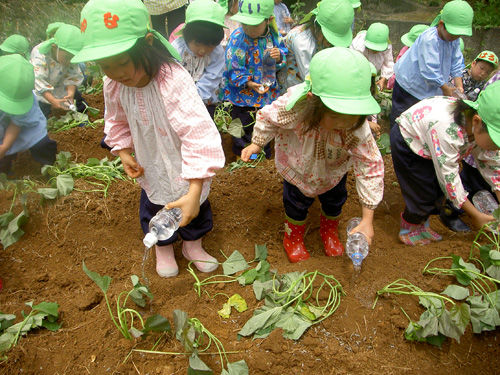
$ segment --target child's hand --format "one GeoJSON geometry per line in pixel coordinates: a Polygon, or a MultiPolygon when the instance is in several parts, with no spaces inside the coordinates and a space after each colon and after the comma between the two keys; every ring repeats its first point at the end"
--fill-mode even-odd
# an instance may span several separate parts
{"type": "Polygon", "coordinates": [[[493,216],[491,215],[485,214],[478,211],[478,215],[471,216],[471,218],[475,227],[479,229],[483,227],[486,224],[495,220],[493,216]]]}
{"type": "Polygon", "coordinates": [[[133,156],[128,151],[124,150],[121,150],[118,152],[121,159],[124,170],[130,178],[137,179],[135,178],[141,177],[144,173],[144,169],[138,164],[133,156]]]}
{"type": "Polygon", "coordinates": [[[375,138],[379,138],[380,136],[380,125],[374,122],[370,121],[368,121],[370,128],[372,132],[375,136],[375,138]]]}
{"type": "Polygon", "coordinates": [[[200,208],[200,204],[199,197],[197,198],[189,194],[186,194],[177,200],[173,202],[168,203],[165,207],[167,209],[171,209],[177,207],[182,210],[183,217],[181,222],[179,226],[183,227],[189,224],[192,220],[198,216],[200,208]]]}
{"type": "Polygon", "coordinates": [[[245,161],[243,162],[247,162],[250,160],[250,156],[253,154],[257,154],[261,152],[262,148],[252,143],[253,144],[251,144],[242,150],[241,155],[241,160],[245,161]]]}
{"type": "Polygon", "coordinates": [[[275,47],[274,47],[270,50],[269,54],[272,58],[276,60],[276,62],[279,62],[281,58],[281,53],[279,48],[275,47]]]}
{"type": "Polygon", "coordinates": [[[382,78],[375,83],[378,85],[379,89],[379,91],[382,91],[387,88],[387,79],[382,77],[382,78]]]}
{"type": "Polygon", "coordinates": [[[262,84],[256,83],[252,81],[248,81],[247,83],[247,87],[255,91],[260,95],[264,94],[269,91],[269,87],[264,87],[262,84]]]}
{"type": "Polygon", "coordinates": [[[293,24],[294,20],[290,17],[284,17],[283,20],[283,22],[289,24],[293,24]]]}
{"type": "Polygon", "coordinates": [[[369,245],[371,246],[373,236],[374,236],[373,224],[372,224],[371,220],[361,220],[361,221],[358,226],[357,226],[351,230],[350,234],[357,233],[355,232],[360,232],[364,234],[366,238],[369,245]]]}
{"type": "Polygon", "coordinates": [[[54,98],[54,99],[51,103],[52,108],[66,111],[69,109],[69,105],[67,99],[63,98],[64,99],[58,99],[54,98]]]}

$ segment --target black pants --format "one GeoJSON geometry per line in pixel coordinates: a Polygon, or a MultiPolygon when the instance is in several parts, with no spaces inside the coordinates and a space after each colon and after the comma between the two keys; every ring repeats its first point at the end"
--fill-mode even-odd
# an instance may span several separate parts
{"type": "MultiPolygon", "coordinates": [[[[201,238],[213,228],[213,218],[210,204],[207,198],[207,200],[201,204],[199,213],[197,217],[184,227],[178,229],[168,240],[158,241],[157,246],[165,246],[173,243],[177,240],[179,236],[186,241],[193,241],[201,238]]],[[[144,190],[141,190],[140,207],[140,223],[144,234],[149,233],[149,223],[151,219],[160,209],[164,208],[164,205],[156,205],[149,200],[144,190]]]]}
{"type": "Polygon", "coordinates": [[[392,96],[392,107],[390,117],[390,127],[392,128],[396,123],[396,119],[405,111],[412,106],[420,101],[419,99],[413,96],[403,89],[398,83],[396,78],[394,84],[392,96]]]}
{"type": "MultiPolygon", "coordinates": [[[[308,214],[308,210],[316,198],[306,196],[294,185],[284,180],[283,195],[283,201],[286,215],[290,218],[297,221],[302,221],[306,219],[308,214]]],[[[347,173],[346,173],[339,183],[334,187],[328,191],[318,196],[323,211],[325,215],[335,217],[340,215],[342,211],[342,208],[347,199],[347,191],[346,187],[347,173]]]]}
{"type": "MultiPolygon", "coordinates": [[[[53,165],[56,159],[57,147],[57,143],[46,135],[46,136],[29,149],[32,157],[43,165],[48,164],[53,165]]],[[[8,173],[11,171],[12,161],[16,158],[17,154],[6,155],[4,158],[0,159],[0,173],[8,173]]]]}
{"type": "MultiPolygon", "coordinates": [[[[234,104],[232,109],[231,114],[232,119],[240,119],[243,125],[244,135],[240,138],[232,136],[233,142],[232,150],[235,155],[241,156],[241,152],[247,145],[251,144],[252,136],[254,125],[255,120],[254,120],[256,113],[257,109],[254,107],[241,107],[234,104]]],[[[269,143],[264,146],[265,155],[268,160],[271,156],[271,148],[269,143]]]]}

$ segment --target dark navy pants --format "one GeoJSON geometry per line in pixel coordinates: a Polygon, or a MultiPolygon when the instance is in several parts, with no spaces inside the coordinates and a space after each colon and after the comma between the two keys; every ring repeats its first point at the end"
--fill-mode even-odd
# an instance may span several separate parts
{"type": "MultiPolygon", "coordinates": [[[[162,241],[158,241],[157,246],[163,246],[168,245],[173,243],[177,240],[179,236],[186,241],[193,241],[201,238],[213,228],[213,220],[211,208],[209,201],[207,200],[201,204],[199,213],[197,217],[184,227],[178,229],[171,238],[162,241]]],[[[145,191],[141,188],[140,207],[140,223],[144,234],[149,233],[149,223],[151,219],[160,209],[164,208],[164,205],[156,205],[149,200],[145,191]]]]}
{"type": "Polygon", "coordinates": [[[412,224],[420,224],[426,221],[431,214],[439,214],[443,205],[445,196],[439,185],[434,166],[433,161],[419,156],[411,150],[403,138],[401,134],[399,125],[392,127],[390,134],[391,154],[394,168],[406,206],[403,215],[404,220],[412,224]]]}
{"type": "MultiPolygon", "coordinates": [[[[43,165],[48,164],[53,165],[56,159],[57,147],[56,141],[50,139],[48,135],[42,138],[42,139],[29,149],[32,157],[43,165]]],[[[9,173],[11,169],[12,162],[16,157],[18,153],[15,154],[7,155],[0,160],[0,173],[9,173]]]]}
{"type": "MultiPolygon", "coordinates": [[[[314,202],[315,198],[306,196],[294,185],[284,180],[283,195],[283,201],[286,215],[290,218],[297,221],[304,221],[307,217],[309,208],[314,202]]],[[[347,191],[346,187],[347,173],[346,173],[339,183],[330,190],[318,196],[323,211],[325,215],[335,217],[340,215],[342,211],[342,207],[347,199],[347,191]]]]}
{"type": "MultiPolygon", "coordinates": [[[[234,105],[233,106],[231,114],[233,120],[239,118],[243,125],[244,133],[243,137],[239,138],[233,137],[233,143],[232,150],[235,155],[241,156],[241,151],[247,146],[251,143],[253,130],[254,126],[254,118],[256,114],[257,109],[254,107],[242,107],[234,105]]],[[[268,160],[271,156],[271,149],[270,144],[266,144],[264,148],[265,153],[268,160]]]]}
{"type": "Polygon", "coordinates": [[[419,99],[413,96],[403,89],[398,83],[396,78],[394,85],[392,95],[392,107],[390,117],[390,125],[391,129],[396,123],[396,119],[405,111],[412,106],[420,101],[419,99]]]}

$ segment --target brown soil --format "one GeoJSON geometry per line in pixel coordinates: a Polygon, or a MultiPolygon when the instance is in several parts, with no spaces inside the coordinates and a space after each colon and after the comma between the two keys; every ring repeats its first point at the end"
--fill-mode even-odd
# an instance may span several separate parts
{"type": "MultiPolygon", "coordinates": [[[[320,324],[312,327],[296,342],[283,338],[279,329],[265,339],[237,339],[236,334],[258,306],[250,287],[222,283],[206,288],[209,293],[241,294],[248,302],[249,311],[233,314],[229,320],[223,320],[216,314],[226,300],[222,295],[211,299],[205,292],[200,299],[193,290],[193,279],[186,270],[187,262],[180,253],[180,243],[175,244],[180,271],[176,278],[162,279],[155,274],[154,257],[145,266],[154,298],[150,308],[138,309],[145,315],[158,312],[172,321],[172,310],[180,309],[197,318],[222,341],[227,351],[238,351],[229,355],[231,362],[246,359],[252,375],[283,374],[483,374],[499,366],[497,339],[500,335],[497,331],[475,335],[468,329],[460,342],[448,339],[440,349],[424,343],[407,342],[403,336],[408,321],[401,308],[416,321],[422,312],[416,298],[384,296],[372,310],[376,291],[398,278],[406,278],[425,290],[441,292],[451,280],[421,275],[421,271],[430,259],[454,253],[468,258],[474,234],[460,235],[450,232],[434,217],[430,225],[445,237],[440,243],[414,248],[403,245],[398,241],[399,216],[404,204],[393,171],[390,156],[386,156],[385,198],[376,211],[374,225],[376,235],[359,277],[352,281],[353,266],[347,257],[325,258],[319,231],[319,206],[317,200],[310,211],[305,241],[312,258],[298,264],[289,264],[282,247],[284,213],[281,200],[282,182],[271,160],[256,168],[229,172],[221,170],[213,181],[210,199],[214,215],[214,229],[204,239],[204,247],[221,261],[234,250],[239,250],[247,260],[253,259],[255,244],[267,244],[270,265],[281,273],[297,270],[318,271],[335,276],[342,284],[345,294],[336,313],[320,324]]],[[[0,253],[0,276],[5,284],[0,296],[0,310],[20,316],[26,301],[51,301],[60,304],[62,328],[56,332],[41,330],[28,334],[8,353],[8,360],[0,364],[0,374],[186,374],[188,357],[134,353],[128,357],[131,348],[151,349],[159,336],[152,336],[142,341],[130,342],[122,338],[111,320],[102,294],[96,285],[82,272],[82,260],[93,271],[113,277],[108,297],[113,301],[120,291],[131,289],[130,275],[140,275],[143,256],[142,234],[138,221],[139,185],[121,181],[112,185],[107,195],[74,191],[67,197],[40,205],[35,195],[29,201],[30,218],[21,240],[0,253]]],[[[91,157],[111,156],[98,146],[103,133],[101,126],[96,129],[78,128],[52,137],[58,141],[59,150],[69,151],[80,163],[91,157]]],[[[344,207],[340,239],[345,240],[346,219],[361,214],[352,177],[349,181],[350,198],[344,207]]],[[[40,180],[39,167],[24,154],[15,165],[19,177],[29,174],[40,180]]],[[[160,339],[156,351],[182,352],[182,348],[171,334],[160,339]]],[[[218,355],[205,355],[202,359],[218,374],[221,370],[218,355]]],[[[1,191],[0,212],[7,211],[11,194],[1,191]]],[[[88,188],[80,180],[76,187],[88,188]]],[[[225,149],[230,139],[224,137],[225,149]]],[[[235,158],[227,152],[229,162],[235,158]]]]}

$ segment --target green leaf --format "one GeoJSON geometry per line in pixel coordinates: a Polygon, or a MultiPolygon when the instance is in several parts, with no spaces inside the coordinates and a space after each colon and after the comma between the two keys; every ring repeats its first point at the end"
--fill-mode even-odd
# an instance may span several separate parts
{"type": "Polygon", "coordinates": [[[439,323],[438,328],[438,332],[444,335],[455,339],[460,343],[460,338],[463,333],[457,325],[452,318],[450,313],[448,310],[444,309],[442,313],[438,318],[439,323]]]}
{"type": "Polygon", "coordinates": [[[194,343],[196,336],[196,332],[193,326],[189,323],[188,319],[188,315],[184,311],[176,309],[173,313],[173,318],[176,338],[181,342],[186,351],[191,352],[194,350],[194,343]]]}
{"type": "Polygon", "coordinates": [[[284,332],[283,335],[284,337],[289,339],[298,340],[309,327],[313,324],[311,321],[304,319],[298,314],[295,313],[293,308],[289,308],[284,312],[282,313],[280,318],[274,327],[278,328],[282,328],[284,332]]]}
{"type": "Polygon", "coordinates": [[[231,296],[228,301],[229,302],[231,307],[233,307],[239,312],[243,312],[247,310],[248,309],[246,301],[238,294],[235,294],[231,296]]]}
{"type": "Polygon", "coordinates": [[[428,295],[426,296],[419,296],[419,303],[427,309],[435,308],[433,309],[439,310],[443,308],[443,303],[442,299],[428,295]]]}
{"type": "Polygon", "coordinates": [[[406,330],[404,335],[407,340],[412,341],[418,341],[422,342],[427,340],[426,339],[422,337],[421,333],[422,329],[422,327],[415,322],[411,321],[410,322],[406,330]]]}
{"type": "Polygon", "coordinates": [[[466,303],[458,303],[451,307],[450,312],[451,317],[457,326],[460,330],[461,335],[463,335],[470,321],[471,315],[470,306],[466,303]]]}
{"type": "Polygon", "coordinates": [[[237,272],[242,271],[248,268],[248,265],[246,261],[242,255],[239,251],[235,250],[226,261],[222,263],[224,276],[225,275],[231,275],[237,272]]]}
{"type": "MultiPolygon", "coordinates": [[[[471,323],[473,327],[473,332],[477,334],[481,333],[485,327],[484,323],[481,322],[482,317],[486,314],[486,312],[489,308],[489,304],[482,299],[482,296],[476,296],[472,297],[469,297],[467,300],[471,307],[470,309],[471,323]]],[[[485,330],[490,330],[489,328],[485,330]]]]}
{"type": "Polygon", "coordinates": [[[461,257],[455,255],[451,255],[453,260],[451,268],[452,268],[455,275],[459,283],[466,286],[470,284],[470,280],[477,278],[477,275],[471,272],[480,273],[479,269],[471,263],[465,263],[461,257]]]}
{"type": "Polygon", "coordinates": [[[11,211],[10,211],[0,215],[0,227],[7,227],[10,221],[12,221],[15,217],[14,213],[11,211]]]}
{"type": "Polygon", "coordinates": [[[128,331],[134,338],[138,338],[144,335],[144,332],[139,330],[136,328],[132,326],[128,329],[128,331]]]}
{"type": "Polygon", "coordinates": [[[60,196],[65,196],[67,195],[73,190],[74,186],[74,182],[73,177],[67,174],[63,174],[56,177],[56,185],[60,196]]]}
{"type": "Polygon", "coordinates": [[[265,311],[262,310],[264,309],[256,310],[253,317],[249,319],[238,333],[238,335],[243,336],[248,336],[261,329],[264,329],[274,324],[278,321],[283,308],[282,306],[278,306],[265,311]]]}
{"type": "Polygon", "coordinates": [[[23,211],[9,222],[6,229],[5,228],[0,231],[0,241],[5,248],[6,248],[19,240],[19,238],[23,236],[25,232],[21,228],[21,226],[26,224],[28,220],[25,212],[23,211]]]}
{"type": "Polygon", "coordinates": [[[40,304],[33,306],[32,307],[33,310],[39,311],[55,317],[59,316],[58,310],[59,306],[57,303],[51,302],[41,302],[40,304]]]}
{"type": "Polygon", "coordinates": [[[483,266],[486,268],[488,268],[491,264],[489,253],[493,248],[494,245],[492,244],[487,244],[479,247],[480,257],[483,262],[483,266]]]}
{"type": "Polygon", "coordinates": [[[144,327],[143,332],[169,332],[171,331],[171,327],[170,323],[166,318],[159,314],[154,314],[147,319],[144,327]]]}
{"type": "Polygon", "coordinates": [[[54,332],[60,329],[62,325],[55,322],[51,322],[47,320],[43,320],[42,323],[42,327],[54,332]]]}
{"type": "Polygon", "coordinates": [[[227,371],[224,369],[222,370],[221,375],[248,375],[249,371],[248,366],[244,360],[240,360],[240,361],[232,363],[228,363],[227,365],[228,369],[227,371]]]}
{"type": "Polygon", "coordinates": [[[153,295],[145,285],[143,285],[139,282],[139,278],[135,275],[132,275],[131,278],[133,286],[133,290],[130,292],[130,296],[133,302],[137,305],[141,307],[143,307],[146,305],[146,301],[143,296],[146,296],[151,299],[153,299],[153,295]]]}
{"type": "Polygon", "coordinates": [[[57,188],[39,188],[38,187],[37,192],[41,195],[46,199],[56,199],[58,195],[58,191],[59,192],[57,188]]]}
{"type": "Polygon", "coordinates": [[[103,276],[101,277],[98,273],[88,270],[86,266],[85,265],[84,261],[82,261],[82,267],[84,271],[99,287],[103,292],[105,294],[106,294],[110,284],[112,280],[113,279],[108,276],[103,276]]]}
{"type": "Polygon", "coordinates": [[[441,293],[457,300],[462,300],[467,298],[470,294],[469,289],[467,288],[455,285],[450,285],[441,293]]]}
{"type": "Polygon", "coordinates": [[[261,261],[267,259],[268,253],[266,245],[259,245],[255,244],[255,260],[261,261]]]}
{"type": "Polygon", "coordinates": [[[436,336],[427,337],[426,340],[429,344],[439,347],[441,347],[443,343],[446,339],[446,336],[440,334],[436,336]]]}
{"type": "Polygon", "coordinates": [[[253,284],[253,290],[257,300],[262,300],[265,296],[268,291],[272,290],[274,281],[270,280],[263,282],[259,280],[255,280],[253,284]]]}
{"type": "Polygon", "coordinates": [[[257,269],[253,268],[243,272],[242,274],[237,277],[237,281],[238,281],[240,285],[244,286],[252,284],[255,280],[258,275],[257,269]]]}
{"type": "Polygon", "coordinates": [[[187,373],[189,375],[213,375],[213,371],[199,358],[197,354],[193,353],[189,358],[189,367],[187,373]]]}
{"type": "Polygon", "coordinates": [[[380,135],[376,142],[380,152],[382,156],[390,152],[390,138],[388,133],[384,133],[380,135]]]}
{"type": "Polygon", "coordinates": [[[492,307],[487,309],[485,313],[481,319],[481,321],[489,326],[494,327],[500,325],[500,316],[498,310],[492,307]]]}
{"type": "Polygon", "coordinates": [[[223,304],[223,308],[219,310],[218,309],[218,313],[223,319],[227,319],[230,317],[231,311],[231,306],[228,300],[227,302],[223,304]]]}
{"type": "Polygon", "coordinates": [[[241,120],[239,118],[232,120],[227,127],[227,131],[228,133],[236,138],[240,138],[245,134],[241,120]]]}
{"type": "Polygon", "coordinates": [[[16,316],[12,314],[6,314],[0,313],[0,331],[2,331],[9,327],[13,325],[16,318],[16,316]]]}
{"type": "Polygon", "coordinates": [[[92,167],[101,165],[101,161],[99,159],[95,158],[89,158],[87,161],[86,165],[92,167]]]}
{"type": "Polygon", "coordinates": [[[493,278],[497,280],[500,280],[500,266],[492,264],[485,270],[486,274],[493,278]]]}
{"type": "Polygon", "coordinates": [[[61,169],[65,169],[71,157],[71,155],[69,152],[61,151],[63,152],[59,152],[56,156],[56,163],[61,169]]]}
{"type": "Polygon", "coordinates": [[[87,113],[93,116],[97,116],[100,112],[100,110],[96,108],[91,107],[87,107],[86,109],[87,113]]]}
{"type": "Polygon", "coordinates": [[[416,323],[422,327],[422,337],[436,336],[438,333],[438,324],[439,322],[437,316],[432,313],[428,310],[426,310],[421,316],[419,321],[416,323]]]}
{"type": "Polygon", "coordinates": [[[489,257],[493,265],[500,266],[500,252],[496,250],[491,250],[489,253],[489,257]]]}

